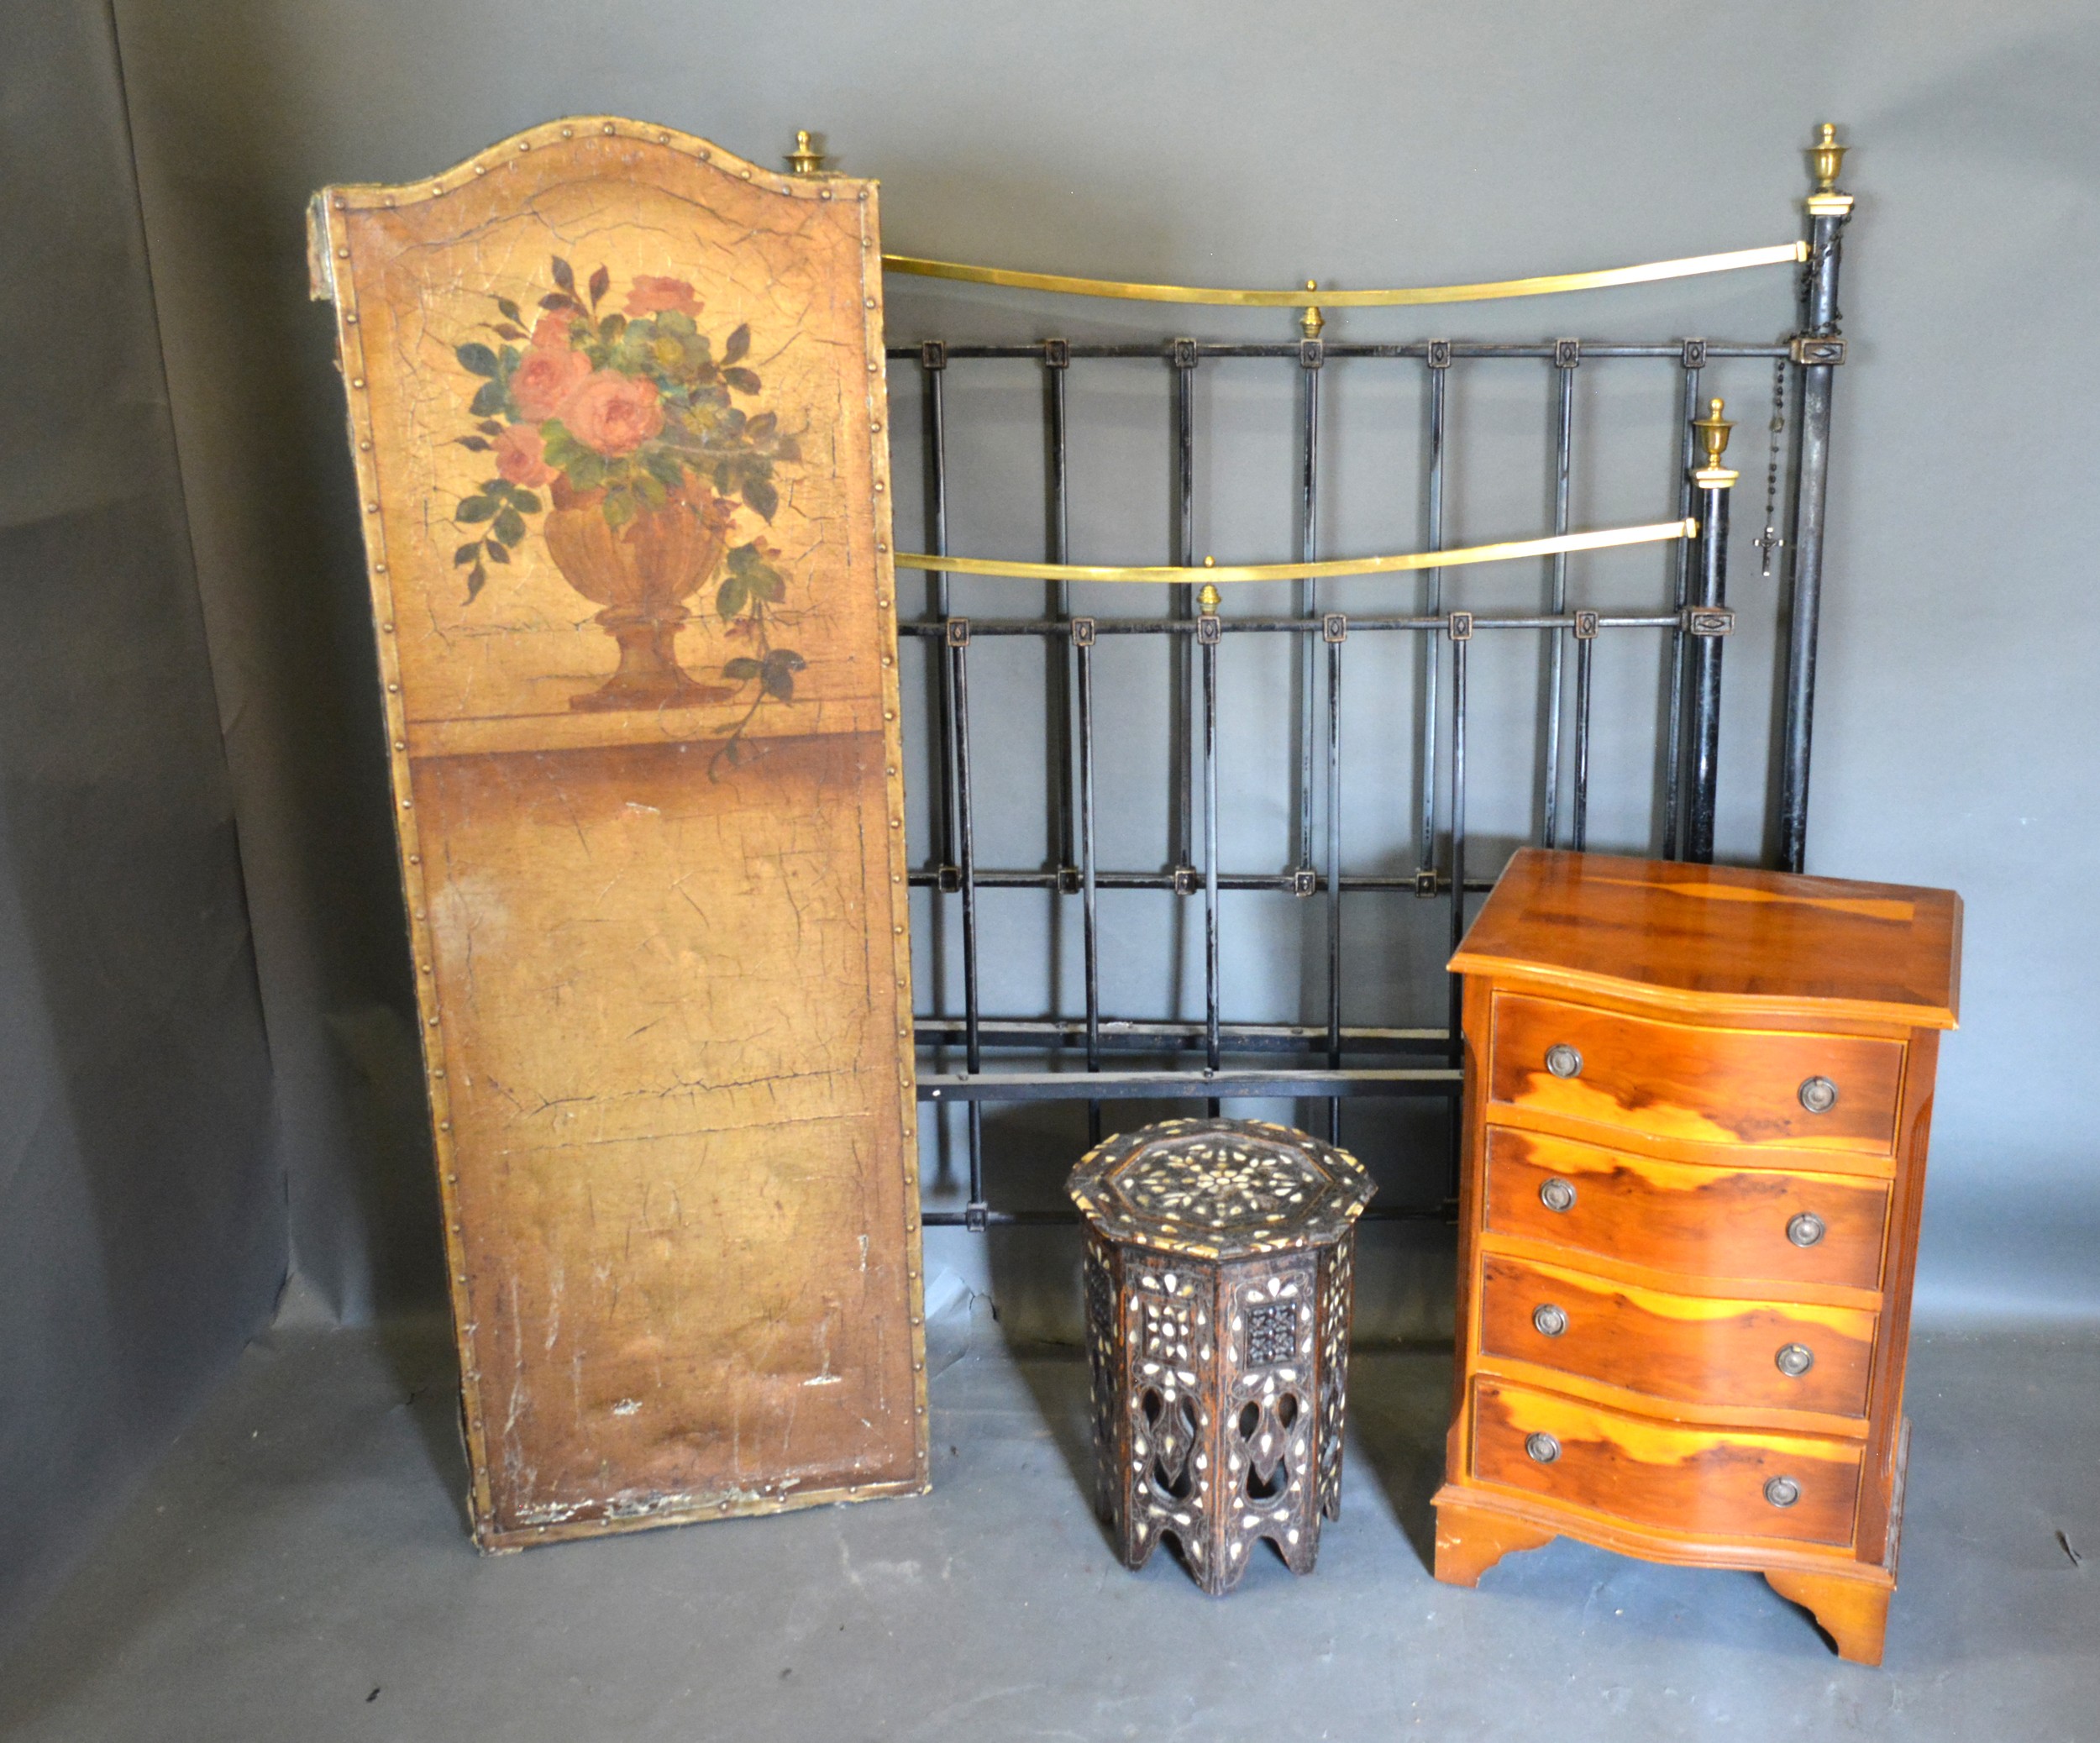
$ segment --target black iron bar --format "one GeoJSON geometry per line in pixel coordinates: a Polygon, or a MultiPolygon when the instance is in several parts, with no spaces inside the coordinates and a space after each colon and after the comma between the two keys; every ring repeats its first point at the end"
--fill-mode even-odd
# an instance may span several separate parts
{"type": "MultiPolygon", "coordinates": [[[[1065,648],[1045,647],[1055,658],[1058,705],[1053,716],[1060,825],[1053,851],[1063,890],[1063,869],[1080,862],[1084,995],[1088,1032],[1089,1069],[1099,1069],[1100,1001],[1096,890],[1095,885],[1091,644],[1074,644],[1068,627],[1065,648]],[[1077,768],[1074,759],[1075,683],[1080,743],[1077,768]]],[[[1069,560],[1068,384],[1069,351],[1068,341],[1047,341],[1042,350],[1047,375],[1050,465],[1047,541],[1052,560],[1063,564],[1069,560]]],[[[1070,625],[1070,583],[1060,580],[1052,585],[1052,612],[1058,624],[1070,625]]],[[[1089,1146],[1100,1140],[1101,1108],[1097,1101],[1088,1107],[1089,1146]]]]}
{"type": "MultiPolygon", "coordinates": [[[[1678,618],[1667,651],[1670,669],[1664,777],[1664,807],[1662,857],[1667,861],[1678,858],[1681,852],[1683,763],[1683,696],[1686,676],[1686,637],[1683,617],[1691,601],[1692,543],[1680,539],[1674,545],[1674,606],[1678,618]]],[[[1677,482],[1677,507],[1680,519],[1690,517],[1693,501],[1693,471],[1696,465],[1696,433],[1693,423],[1698,417],[1701,370],[1692,360],[1704,353],[1688,343],[1683,349],[1684,360],[1677,482]]]]}
{"type": "MultiPolygon", "coordinates": [[[[1462,939],[1466,925],[1466,738],[1467,692],[1467,659],[1472,619],[1466,623],[1467,635],[1458,635],[1457,613],[1452,616],[1452,754],[1450,945],[1454,954],[1462,939]]],[[[1462,1026],[1462,976],[1450,974],[1448,979],[1448,1069],[1462,1075],[1464,1042],[1462,1026]]],[[[1454,1107],[1448,1142],[1447,1196],[1455,1203],[1457,1199],[1463,1126],[1454,1107]]]]}
{"type": "MultiPolygon", "coordinates": [[[[1205,1060],[1211,1072],[1217,1071],[1221,1056],[1221,1001],[1220,869],[1219,864],[1217,722],[1217,641],[1210,637],[1200,640],[1203,701],[1202,744],[1204,802],[1204,845],[1205,1032],[1205,1060]]],[[[1215,1096],[1210,1100],[1210,1110],[1214,1117],[1219,1110],[1215,1096]]]]}
{"type": "MultiPolygon", "coordinates": [[[[924,1226],[1074,1226],[1080,1221],[1078,1211],[989,1211],[974,1225],[967,1212],[926,1210],[920,1217],[924,1226]]],[[[1415,1221],[1448,1223],[1453,1219],[1450,1208],[1443,1206],[1373,1205],[1360,1213],[1360,1221],[1415,1221]]]]}
{"type": "MultiPolygon", "coordinates": [[[[1331,636],[1327,641],[1325,753],[1326,850],[1326,987],[1330,1067],[1340,1068],[1341,885],[1339,858],[1341,847],[1339,704],[1341,643],[1331,636]]],[[[1304,389],[1300,517],[1300,561],[1319,560],[1318,531],[1320,385],[1326,347],[1317,338],[1307,338],[1299,348],[1304,389]]],[[[1300,641],[1302,696],[1299,852],[1294,864],[1299,870],[1310,870],[1313,863],[1313,753],[1316,667],[1315,646],[1309,634],[1300,641]]],[[[1310,622],[1322,618],[1320,582],[1309,577],[1299,582],[1300,615],[1310,622]]],[[[1341,1110],[1339,1100],[1330,1100],[1326,1109],[1329,1141],[1340,1143],[1341,1110]]]]}
{"type": "MultiPolygon", "coordinates": [[[[968,691],[967,635],[949,638],[949,666],[955,699],[957,784],[961,904],[963,911],[966,1072],[973,1075],[982,1069],[982,1050],[979,1021],[979,951],[968,691]]],[[[969,1205],[979,1212],[984,1208],[981,1110],[973,1100],[969,1116],[969,1205]]]]}
{"type": "MultiPolygon", "coordinates": [[[[1322,342],[1326,358],[1420,359],[1427,355],[1431,344],[1448,344],[1452,357],[1489,360],[1552,360],[1557,354],[1556,342],[1506,343],[1452,340],[1389,344],[1322,342]]],[[[1580,341],[1583,359],[1678,359],[1682,349],[1681,341],[1625,342],[1584,340],[1580,341]]],[[[1188,341],[1198,358],[1263,358],[1297,360],[1299,345],[1290,342],[1238,343],[1188,341]]],[[[1112,344],[1071,344],[1068,354],[1076,360],[1157,360],[1170,353],[1175,341],[1112,344]]],[[[951,360],[1039,360],[1042,346],[1038,344],[956,344],[946,348],[951,360]]],[[[1709,358],[1771,360],[1791,355],[1787,344],[1712,341],[1705,347],[1709,358]]],[[[917,345],[902,344],[886,348],[890,359],[911,359],[920,354],[917,345]]]]}
{"type": "MultiPolygon", "coordinates": [[[[1564,637],[1557,629],[1547,633],[1548,665],[1546,708],[1541,842],[1548,848],[1558,846],[1558,808],[1564,669],[1564,637]]],[[[1563,352],[1556,358],[1556,399],[1553,533],[1556,537],[1568,533],[1575,366],[1563,352]]],[[[1557,617],[1566,613],[1567,553],[1557,551],[1549,559],[1551,612],[1557,617]]],[[[1579,357],[1578,344],[1572,354],[1579,357]]]]}
{"type": "MultiPolygon", "coordinates": [[[[1829,360],[1809,362],[1801,370],[1800,457],[1797,466],[1789,543],[1791,584],[1779,789],[1779,862],[1782,869],[1797,873],[1804,869],[1817,642],[1824,550],[1834,367],[1829,360]]],[[[1843,215],[1817,215],[1813,220],[1805,314],[1809,336],[1833,339],[1840,332],[1838,292],[1843,215]]]]}
{"type": "MultiPolygon", "coordinates": [[[[1060,887],[1063,879],[1056,869],[1040,868],[979,869],[974,879],[977,889],[1048,889],[1060,887]]],[[[1185,888],[1171,871],[1136,872],[1099,871],[1095,881],[1099,890],[1178,891],[1185,888]]],[[[1298,895],[1305,889],[1294,872],[1287,873],[1220,874],[1219,885],[1223,891],[1268,891],[1298,895]]],[[[1345,891],[1418,891],[1418,881],[1414,875],[1351,874],[1341,880],[1345,891]]],[[[940,869],[929,868],[911,871],[907,879],[912,887],[941,887],[943,879],[940,869]]],[[[1468,879],[1467,893],[1482,893],[1494,887],[1492,879],[1468,879]]],[[[1325,876],[1315,872],[1310,893],[1319,895],[1327,888],[1325,876]]],[[[1448,879],[1439,877],[1436,893],[1448,892],[1448,879]]],[[[950,878],[947,885],[951,893],[958,885],[950,878]]]]}
{"type": "MultiPolygon", "coordinates": [[[[1097,1049],[1122,1053],[1177,1053],[1207,1044],[1207,1025],[1187,1020],[1105,1019],[1091,1037],[1083,1021],[1068,1017],[984,1016],[979,1022],[979,1037],[984,1047],[1053,1051],[1086,1042],[1097,1049]]],[[[1221,1052],[1315,1053],[1326,1044],[1326,1032],[1318,1026],[1223,1022],[1220,1025],[1221,1052]]],[[[1352,1026],[1341,1030],[1344,1052],[1352,1054],[1446,1051],[1449,1038],[1444,1029],[1352,1026]]],[[[914,1032],[919,1047],[937,1049],[960,1040],[965,1026],[962,1018],[921,1014],[914,1017],[914,1032]]]]}
{"type": "Polygon", "coordinates": [[[1184,1068],[1150,1071],[1105,1071],[1099,1074],[1008,1071],[978,1074],[920,1073],[916,1095],[921,1102],[994,1102],[1085,1099],[1302,1099],[1336,1096],[1451,1095],[1462,1084],[1462,1071],[1448,1066],[1330,1070],[1314,1068],[1210,1068],[1200,1074],[1184,1068]]]}
{"type": "Polygon", "coordinates": [[[1692,627],[1690,794],[1687,807],[1684,859],[1693,864],[1710,864],[1714,858],[1724,635],[1700,631],[1698,613],[1725,609],[1726,552],[1731,491],[1725,483],[1701,485],[1698,591],[1692,627]]]}
{"type": "MultiPolygon", "coordinates": [[[[1063,340],[1051,340],[1042,348],[1046,376],[1048,460],[1046,542],[1048,561],[1060,564],[1068,562],[1068,452],[1067,413],[1068,347],[1063,340]]],[[[1048,649],[1052,660],[1049,732],[1052,743],[1057,827],[1051,850],[1057,864],[1065,868],[1075,864],[1073,659],[1064,649],[1048,649]]],[[[1070,617],[1070,582],[1060,579],[1050,584],[1048,605],[1052,619],[1063,624],[1070,617]]]]}
{"type": "MultiPolygon", "coordinates": [[[[948,349],[936,340],[916,349],[922,367],[928,457],[927,529],[932,555],[948,555],[944,381],[948,349]]],[[[941,765],[937,804],[937,837],[942,864],[956,864],[954,733],[954,702],[951,679],[951,661],[942,659],[939,680],[941,765]]],[[[934,617],[944,622],[951,612],[951,579],[946,571],[932,571],[934,617]]]]}
{"type": "MultiPolygon", "coordinates": [[[[1425,870],[1434,867],[1436,854],[1437,696],[1441,662],[1441,644],[1433,638],[1425,642],[1420,722],[1420,768],[1419,782],[1420,829],[1416,864],[1425,870]]],[[[1427,549],[1439,552],[1445,547],[1443,526],[1446,390],[1449,370],[1449,349],[1429,353],[1430,417],[1426,517],[1427,549]]],[[[1426,570],[1428,622],[1436,622],[1443,613],[1443,570],[1426,570]]]]}
{"type": "MultiPolygon", "coordinates": [[[[1301,466],[1299,485],[1300,561],[1317,561],[1319,391],[1324,349],[1320,341],[1309,339],[1299,348],[1302,387],[1301,466]]],[[[1294,865],[1303,869],[1312,865],[1314,754],[1316,714],[1315,690],[1317,669],[1315,651],[1309,638],[1301,645],[1299,678],[1299,764],[1297,790],[1298,826],[1294,865]]],[[[1310,624],[1319,617],[1319,584],[1308,577],[1296,582],[1298,615],[1310,624]]]]}
{"type": "MultiPolygon", "coordinates": [[[[1342,833],[1340,720],[1341,640],[1337,637],[1328,640],[1326,761],[1326,885],[1327,1054],[1329,1067],[1339,1069],[1342,1063],[1341,993],[1342,896],[1345,888],[1341,869],[1342,833]]],[[[1338,1100],[1330,1100],[1327,1110],[1330,1142],[1341,1143],[1341,1110],[1338,1100]]]]}
{"type": "Polygon", "coordinates": [[[1587,850],[1587,809],[1589,777],[1593,664],[1595,637],[1578,636],[1577,648],[1575,762],[1570,821],[1570,845],[1576,853],[1587,850]]]}
{"type": "MultiPolygon", "coordinates": [[[[945,430],[945,373],[948,354],[944,342],[929,340],[918,348],[925,402],[925,430],[927,443],[927,530],[931,554],[947,555],[948,536],[945,430]]],[[[955,710],[950,657],[937,649],[935,683],[938,710],[938,749],[931,808],[935,850],[942,866],[953,866],[956,858],[955,710]]],[[[946,930],[944,905],[936,902],[930,911],[932,959],[937,1000],[946,1000],[946,930]]],[[[946,571],[932,571],[932,607],[936,618],[945,622],[951,610],[951,581],[946,571]]],[[[948,1179],[951,1141],[944,1121],[936,1124],[936,1145],[941,1178],[948,1179]]],[[[970,1146],[971,1199],[982,1199],[975,1142],[970,1146]]]]}
{"type": "MultiPolygon", "coordinates": [[[[1184,645],[1171,654],[1169,765],[1175,787],[1169,847],[1171,864],[1179,867],[1193,861],[1194,751],[1191,718],[1194,707],[1192,659],[1184,645]]],[[[1174,378],[1173,414],[1175,451],[1173,552],[1170,561],[1183,567],[1195,567],[1193,528],[1194,471],[1193,374],[1197,354],[1193,341],[1177,341],[1171,352],[1174,378]]],[[[1172,591],[1170,609],[1174,617],[1192,627],[1196,615],[1194,586],[1180,585],[1172,591]]]]}
{"type": "MultiPolygon", "coordinates": [[[[1098,913],[1098,874],[1095,832],[1093,646],[1090,638],[1074,648],[1077,664],[1079,745],[1081,880],[1087,1066],[1089,1072],[1100,1071],[1101,1058],[1101,1026],[1098,913]]],[[[1089,1146],[1100,1142],[1102,1110],[1097,1100],[1089,1105],[1089,1146]]]]}
{"type": "MultiPolygon", "coordinates": [[[[1191,619],[1091,619],[1094,634],[1144,634],[1194,635],[1199,625],[1191,619]]],[[[1347,617],[1347,632],[1409,631],[1443,633],[1448,630],[1448,617],[1347,617]]],[[[1577,622],[1573,614],[1476,615],[1473,620],[1475,629],[1572,629],[1577,622]]],[[[1220,620],[1221,634],[1278,633],[1306,635],[1320,633],[1324,625],[1293,617],[1272,619],[1230,618],[1220,620]]],[[[1066,635],[1069,626],[1033,619],[972,619],[972,637],[995,635],[1066,635]]],[[[1681,620],[1672,614],[1599,614],[1599,629],[1670,628],[1681,620]]],[[[900,635],[939,638],[946,633],[944,624],[929,620],[913,620],[898,625],[900,635]]]]}

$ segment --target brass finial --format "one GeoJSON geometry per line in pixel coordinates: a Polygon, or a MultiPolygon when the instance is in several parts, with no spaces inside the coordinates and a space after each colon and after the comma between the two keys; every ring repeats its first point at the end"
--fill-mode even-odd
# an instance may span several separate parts
{"type": "Polygon", "coordinates": [[[1817,183],[1814,192],[1819,195],[1829,195],[1838,192],[1835,186],[1848,148],[1836,140],[1836,124],[1826,122],[1820,125],[1818,139],[1810,154],[1817,183]]]}
{"type": "Polygon", "coordinates": [[[798,129],[795,138],[795,150],[787,156],[791,171],[797,176],[814,176],[822,171],[827,160],[826,155],[816,148],[816,135],[807,129],[798,129]]]}
{"type": "MultiPolygon", "coordinates": [[[[1325,325],[1324,318],[1318,306],[1309,305],[1301,318],[1299,323],[1305,339],[1310,341],[1319,339],[1325,325]]],[[[1308,292],[1317,291],[1317,281],[1308,278],[1304,287],[1308,292]]]]}
{"type": "MultiPolygon", "coordinates": [[[[1206,580],[1200,591],[1197,600],[1201,615],[1215,616],[1222,598],[1215,585],[1206,580]]],[[[1209,569],[1215,567],[1215,556],[1205,555],[1203,567],[1209,569]]]]}
{"type": "Polygon", "coordinates": [[[1695,480],[1704,486],[1724,487],[1733,485],[1739,475],[1721,465],[1734,424],[1724,417],[1725,403],[1719,396],[1709,399],[1708,416],[1693,421],[1693,428],[1699,433],[1705,451],[1705,465],[1694,474],[1695,480]]]}
{"type": "Polygon", "coordinates": [[[1706,465],[1709,469],[1718,468],[1726,450],[1734,423],[1724,417],[1725,402],[1719,396],[1710,399],[1707,417],[1694,421],[1694,426],[1700,433],[1706,453],[1706,465]]]}
{"type": "Polygon", "coordinates": [[[1806,210],[1812,218],[1843,219],[1849,217],[1854,203],[1852,196],[1838,191],[1835,186],[1848,147],[1838,142],[1836,124],[1827,123],[1820,124],[1816,142],[1810,149],[1809,155],[1817,183],[1805,202],[1806,210]]]}

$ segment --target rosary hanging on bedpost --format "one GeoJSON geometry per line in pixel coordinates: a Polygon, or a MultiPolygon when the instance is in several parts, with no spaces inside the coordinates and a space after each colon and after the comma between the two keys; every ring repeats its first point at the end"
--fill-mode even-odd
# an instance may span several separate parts
{"type": "Polygon", "coordinates": [[[1781,437],[1785,428],[1785,376],[1787,360],[1783,357],[1775,360],[1772,413],[1769,426],[1767,511],[1763,533],[1755,542],[1761,554],[1761,575],[1767,580],[1772,579],[1776,552],[1784,542],[1777,532],[1776,523],[1777,496],[1780,461],[1781,437]]]}

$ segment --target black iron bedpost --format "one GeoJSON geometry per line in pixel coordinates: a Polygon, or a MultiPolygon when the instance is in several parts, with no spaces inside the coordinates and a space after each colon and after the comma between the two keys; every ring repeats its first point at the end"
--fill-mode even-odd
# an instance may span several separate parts
{"type": "MultiPolygon", "coordinates": [[[[1301,376],[1302,435],[1299,480],[1300,558],[1308,564],[1318,559],[1318,540],[1320,388],[1326,349],[1320,335],[1326,323],[1318,307],[1308,307],[1298,323],[1304,336],[1298,347],[1301,376]]],[[[1299,771],[1297,786],[1297,825],[1293,864],[1301,893],[1310,894],[1309,880],[1312,874],[1315,762],[1314,747],[1317,733],[1316,655],[1309,635],[1296,637],[1299,668],[1299,771]]],[[[1308,577],[1297,584],[1299,617],[1315,620],[1320,613],[1319,582],[1308,577]]],[[[1316,282],[1308,280],[1306,290],[1316,289],[1316,282]]]]}
{"type": "Polygon", "coordinates": [[[1825,123],[1812,154],[1818,185],[1805,203],[1811,222],[1810,255],[1804,279],[1804,330],[1793,340],[1793,360],[1803,368],[1801,448],[1791,532],[1792,595],[1786,655],[1787,672],[1779,793],[1779,859],[1781,869],[1798,873],[1804,868],[1818,621],[1819,612],[1834,371],[1844,357],[1838,297],[1841,231],[1850,215],[1853,199],[1835,187],[1846,149],[1836,140],[1835,125],[1825,123]]]}
{"type": "MultiPolygon", "coordinates": [[[[1217,655],[1221,638],[1221,600],[1215,585],[1205,583],[1200,592],[1196,638],[1201,656],[1203,822],[1203,891],[1205,932],[1205,1039],[1206,1075],[1214,1077],[1221,1067],[1221,964],[1219,902],[1218,732],[1217,655]]],[[[1221,1112],[1218,1098],[1209,1098],[1207,1113],[1215,1119],[1221,1112]]]]}
{"type": "MultiPolygon", "coordinates": [[[[1670,861],[1680,858],[1682,833],[1683,764],[1684,729],[1683,700],[1686,671],[1684,621],[1691,600],[1691,564],[1693,549],[1688,541],[1678,540],[1673,550],[1673,607],[1678,622],[1668,643],[1669,679],[1664,763],[1664,807],[1661,858],[1670,861]]],[[[1694,423],[1698,412],[1700,378],[1706,361],[1706,340],[1687,339],[1681,342],[1683,407],[1680,443],[1677,504],[1680,518],[1691,518],[1694,507],[1692,477],[1697,465],[1697,433],[1694,423]]]]}
{"type": "MultiPolygon", "coordinates": [[[[1453,954],[1462,942],[1466,930],[1467,655],[1473,631],[1473,613],[1454,610],[1446,617],[1446,633],[1452,644],[1451,771],[1451,896],[1449,942],[1453,954]]],[[[1464,1063],[1463,976],[1447,974],[1447,1068],[1462,1073],[1464,1063]]],[[[1462,1159],[1462,1126],[1458,1100],[1451,1100],[1446,1202],[1455,1207],[1458,1200],[1462,1159]]]]}
{"type": "MultiPolygon", "coordinates": [[[[1197,753],[1193,739],[1194,688],[1192,648],[1184,635],[1171,638],[1169,764],[1174,790],[1170,801],[1169,864],[1179,870],[1194,865],[1193,815],[1197,753]]],[[[1169,347],[1174,381],[1173,397],[1175,549],[1170,562],[1183,568],[1196,566],[1193,532],[1194,464],[1193,387],[1199,353],[1194,338],[1175,338],[1169,347]]],[[[1196,588],[1193,583],[1172,588],[1171,615],[1185,621],[1196,616],[1196,588]]],[[[1174,922],[1178,932],[1183,918],[1177,906],[1174,922]]]]}
{"type": "Polygon", "coordinates": [[[1710,864],[1714,856],[1723,645],[1733,621],[1726,606],[1726,558],[1730,496],[1738,475],[1720,465],[1733,425],[1725,418],[1723,400],[1710,399],[1707,416],[1693,423],[1703,441],[1705,465],[1693,474],[1699,505],[1698,598],[1688,610],[1685,625],[1692,647],[1690,791],[1685,813],[1684,859],[1693,864],[1710,864]]]}
{"type": "MultiPolygon", "coordinates": [[[[1564,631],[1557,624],[1547,633],[1541,844],[1552,849],[1559,845],[1559,795],[1564,688],[1564,631]]],[[[1570,530],[1569,516],[1575,372],[1581,361],[1581,341],[1576,339],[1560,339],[1555,344],[1554,534],[1565,536],[1570,530]]],[[[1557,619],[1567,612],[1567,554],[1560,551],[1548,559],[1551,614],[1557,619]]]]}
{"type": "MultiPolygon", "coordinates": [[[[1061,891],[1071,894],[1077,858],[1075,842],[1076,780],[1073,747],[1074,717],[1074,660],[1068,638],[1046,637],[1045,647],[1050,667],[1048,732],[1052,748],[1052,773],[1056,795],[1056,832],[1051,848],[1059,869],[1061,891]]],[[[1047,561],[1062,565],[1068,562],[1068,450],[1066,389],[1070,350],[1068,340],[1053,339],[1043,341],[1046,395],[1047,561]]],[[[1070,617],[1070,583],[1061,580],[1050,584],[1048,602],[1052,621],[1064,624],[1070,617]]]]}

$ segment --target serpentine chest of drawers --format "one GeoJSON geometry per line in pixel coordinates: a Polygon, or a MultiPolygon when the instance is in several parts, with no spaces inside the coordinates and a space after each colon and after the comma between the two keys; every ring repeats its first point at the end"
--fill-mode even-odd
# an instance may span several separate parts
{"type": "Polygon", "coordinates": [[[1961,906],[1952,892],[1527,849],[1514,858],[1450,965],[1463,975],[1467,1070],[1456,1409],[1437,1509],[1436,1578],[1470,1586],[1504,1555],[1566,1536],[1655,1561],[1752,1570],[1812,1613],[1845,1658],[1877,1663],[1897,1568],[1908,1425],[1902,1410],[1908,1316],[1939,1032],[1956,1025],[1961,906]]]}

